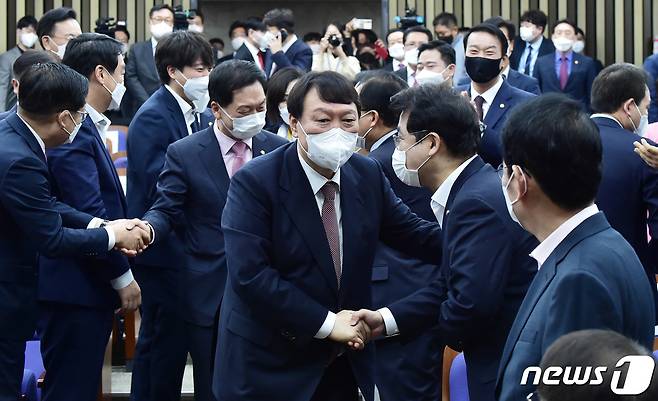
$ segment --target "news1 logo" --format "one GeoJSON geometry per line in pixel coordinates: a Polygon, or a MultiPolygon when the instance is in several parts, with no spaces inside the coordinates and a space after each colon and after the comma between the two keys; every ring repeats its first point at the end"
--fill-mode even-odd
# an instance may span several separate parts
{"type": "MultiPolygon", "coordinates": [[[[612,393],[619,395],[640,395],[649,388],[655,367],[655,361],[653,357],[644,355],[630,355],[622,358],[618,361],[612,373],[610,385],[612,393]],[[625,370],[625,381],[621,378],[625,370]]],[[[537,386],[540,382],[547,386],[568,385],[583,385],[598,386],[604,383],[603,375],[609,368],[604,366],[594,367],[551,366],[542,371],[541,367],[531,366],[524,370],[520,385],[527,385],[531,373],[535,373],[531,384],[537,386]]]]}

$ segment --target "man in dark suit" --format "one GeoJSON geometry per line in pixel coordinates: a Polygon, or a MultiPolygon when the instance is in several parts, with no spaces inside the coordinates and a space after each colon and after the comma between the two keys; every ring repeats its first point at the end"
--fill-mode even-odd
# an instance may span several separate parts
{"type": "MultiPolygon", "coordinates": [[[[155,57],[156,64],[162,85],[142,106],[130,124],[127,145],[128,162],[127,175],[128,186],[127,190],[128,216],[142,217],[156,201],[156,182],[164,166],[167,147],[174,142],[208,126],[199,116],[209,102],[207,88],[208,76],[213,63],[212,48],[201,34],[185,31],[177,31],[167,36],[159,42],[155,57]]],[[[185,334],[180,312],[180,272],[184,264],[184,255],[180,237],[175,232],[153,246],[151,250],[136,260],[134,273],[143,291],[142,319],[133,367],[132,396],[138,401],[148,399],[167,400],[180,396],[181,382],[187,355],[184,345],[185,334]]]]}
{"type": "Polygon", "coordinates": [[[346,351],[345,344],[360,348],[369,333],[363,323],[352,325],[350,310],[371,306],[371,268],[378,241],[426,261],[437,263],[441,256],[439,227],[415,216],[393,193],[377,162],[353,153],[357,138],[359,107],[358,95],[348,80],[335,72],[308,73],[296,83],[288,98],[292,129],[298,140],[250,162],[232,178],[222,219],[228,270],[228,278],[221,309],[213,387],[217,400],[283,400],[290,401],[329,400],[354,401],[358,399],[358,386],[368,401],[373,400],[374,349],[368,345],[360,352],[346,351]]]}
{"type": "Polygon", "coordinates": [[[126,87],[133,101],[131,115],[134,115],[141,106],[161,85],[155,63],[155,58],[156,47],[159,41],[172,32],[174,21],[174,14],[172,8],[167,4],[159,4],[153,6],[149,12],[151,38],[145,41],[136,43],[133,45],[127,58],[126,71],[126,87]]]}
{"type": "Polygon", "coordinates": [[[243,42],[242,46],[236,50],[232,58],[236,60],[245,60],[256,64],[268,78],[272,70],[273,61],[271,52],[268,47],[268,39],[266,36],[266,29],[264,24],[260,21],[254,18],[250,18],[244,22],[247,32],[247,36],[243,42]]]}
{"type": "Polygon", "coordinates": [[[548,94],[532,100],[517,108],[508,121],[503,134],[504,165],[502,183],[510,215],[541,242],[530,254],[539,270],[528,291],[510,331],[502,356],[496,389],[497,400],[517,401],[534,391],[534,386],[521,383],[527,367],[538,366],[545,351],[558,338],[570,332],[586,329],[606,329],[618,332],[649,349],[653,348],[655,317],[654,298],[643,267],[633,249],[619,233],[613,229],[594,203],[601,178],[602,165],[601,137],[595,125],[579,107],[577,102],[562,95],[548,94]]]}
{"type": "Polygon", "coordinates": [[[403,40],[404,36],[404,31],[398,27],[389,31],[386,37],[386,41],[388,48],[389,59],[383,65],[382,69],[387,71],[396,72],[401,69],[405,69],[404,58],[404,44],[403,40]]]}
{"type": "Polygon", "coordinates": [[[590,111],[590,95],[593,81],[597,74],[595,64],[591,58],[575,52],[572,50],[576,35],[576,26],[568,20],[557,21],[553,31],[553,40],[557,49],[553,53],[540,57],[537,61],[533,74],[538,80],[542,93],[555,92],[565,93],[579,102],[585,111],[590,111]]]}
{"type": "Polygon", "coordinates": [[[405,54],[405,61],[406,67],[395,71],[395,74],[404,80],[411,87],[418,85],[418,84],[415,78],[418,59],[419,56],[418,51],[421,45],[429,43],[433,39],[432,34],[427,28],[420,26],[415,26],[404,30],[403,39],[405,54]]]}
{"type": "Polygon", "coordinates": [[[484,131],[479,146],[479,155],[486,162],[497,168],[502,159],[500,133],[510,111],[519,104],[531,99],[534,95],[516,88],[507,83],[500,75],[506,58],[508,42],[502,31],[494,25],[488,24],[481,24],[471,29],[465,38],[466,48],[466,69],[471,79],[470,86],[457,88],[466,91],[471,99],[480,120],[484,125],[484,131]],[[495,53],[490,52],[495,47],[495,53]]]}
{"type": "MultiPolygon", "coordinates": [[[[434,280],[422,282],[415,292],[376,311],[361,311],[356,315],[368,323],[375,336],[379,334],[409,336],[434,332],[440,334],[436,341],[465,353],[470,399],[484,401],[494,401],[495,380],[502,350],[510,328],[529,285],[536,272],[536,266],[528,255],[537,244],[533,238],[511,219],[508,213],[497,173],[476,154],[480,137],[479,123],[468,100],[444,86],[424,86],[401,93],[393,99],[393,107],[402,108],[396,152],[393,157],[393,167],[399,177],[408,185],[422,186],[432,191],[431,208],[443,230],[442,261],[439,275],[434,280]]],[[[442,346],[433,346],[424,352],[440,352],[438,362],[441,367],[442,346]]],[[[396,397],[390,399],[413,399],[409,397],[396,397]]],[[[440,399],[440,392],[430,399],[440,399]]]]}
{"type": "Polygon", "coordinates": [[[221,222],[221,216],[231,176],[249,159],[264,155],[289,141],[263,130],[265,105],[264,76],[254,64],[235,59],[216,67],[210,76],[209,89],[215,124],[191,136],[182,139],[169,146],[163,171],[158,181],[156,201],[143,218],[153,229],[153,240],[158,243],[174,230],[179,231],[184,247],[185,259],[181,276],[183,311],[186,336],[185,345],[194,363],[194,388],[196,401],[215,400],[211,390],[211,383],[218,315],[226,281],[227,271],[221,222]],[[231,121],[259,120],[246,130],[231,121]]]}
{"type": "MultiPolygon", "coordinates": [[[[140,290],[132,275],[128,259],[116,251],[100,258],[39,258],[39,334],[45,369],[49,372],[44,384],[43,400],[91,400],[98,394],[104,355],[114,319],[114,311],[120,305],[124,311],[132,311],[140,305],[140,290]]],[[[47,160],[52,176],[53,190],[59,200],[83,212],[108,220],[126,219],[127,214],[125,196],[111,158],[105,146],[105,133],[111,122],[102,114],[111,106],[118,107],[124,92],[122,83],[125,65],[121,53],[121,43],[104,35],[85,33],[69,41],[63,63],[89,79],[89,88],[84,109],[88,114],[73,142],[47,151],[47,160]]]]}
{"type": "Polygon", "coordinates": [[[534,76],[534,72],[537,60],[542,56],[555,53],[555,48],[552,41],[545,38],[544,35],[547,23],[547,16],[541,10],[528,10],[520,17],[520,36],[515,40],[514,49],[510,56],[510,64],[511,68],[523,74],[530,76],[534,76]]]}
{"type": "Polygon", "coordinates": [[[646,130],[650,97],[646,83],[646,73],[641,69],[630,64],[615,64],[604,69],[594,81],[592,89],[592,106],[596,113],[591,116],[600,133],[603,150],[603,172],[596,203],[606,215],[612,227],[616,230],[631,244],[643,265],[655,297],[656,293],[655,277],[657,273],[658,253],[658,170],[648,166],[634,151],[633,143],[639,140],[646,130]],[[652,239],[647,240],[647,225],[652,239]]]}
{"type": "Polygon", "coordinates": [[[313,59],[313,53],[310,47],[298,38],[294,32],[294,17],[291,9],[273,9],[265,14],[263,22],[270,33],[272,38],[269,43],[269,49],[271,52],[274,65],[269,73],[270,77],[276,70],[287,67],[296,67],[303,71],[307,72],[311,70],[313,59]]]}
{"type": "Polygon", "coordinates": [[[237,21],[232,22],[229,28],[229,34],[230,42],[233,52],[222,57],[217,60],[216,65],[218,65],[222,63],[233,59],[236,51],[243,45],[245,40],[246,40],[248,28],[245,26],[244,22],[240,20],[235,20],[237,21]]]}
{"type": "Polygon", "coordinates": [[[18,111],[0,123],[0,226],[4,228],[0,232],[0,326],[5,328],[0,335],[0,401],[14,401],[18,399],[24,363],[25,341],[33,337],[37,324],[37,271],[39,255],[57,257],[85,255],[94,257],[116,247],[141,250],[148,241],[147,232],[135,226],[135,222],[124,221],[119,224],[108,224],[101,219],[78,211],[56,200],[50,193],[50,176],[46,162],[45,150],[73,140],[86,114],[83,109],[88,88],[86,79],[68,67],[54,63],[42,63],[28,69],[22,76],[19,94],[20,104],[18,111]]]}
{"type": "MultiPolygon", "coordinates": [[[[437,330],[429,330],[418,337],[400,336],[379,339],[375,342],[377,359],[375,366],[375,382],[382,400],[440,399],[442,362],[443,350],[437,330]]],[[[362,111],[359,121],[359,137],[364,138],[361,144],[371,157],[379,162],[395,193],[418,216],[429,221],[436,221],[430,206],[431,193],[427,189],[406,185],[396,176],[391,163],[395,147],[394,140],[400,113],[390,108],[390,98],[409,86],[391,72],[373,77],[366,81],[358,88],[362,111]]],[[[439,271],[438,264],[430,264],[398,251],[380,242],[377,247],[373,267],[372,280],[373,308],[380,308],[411,294],[436,278],[439,271]]],[[[443,44],[451,51],[451,46],[443,44]]]]}

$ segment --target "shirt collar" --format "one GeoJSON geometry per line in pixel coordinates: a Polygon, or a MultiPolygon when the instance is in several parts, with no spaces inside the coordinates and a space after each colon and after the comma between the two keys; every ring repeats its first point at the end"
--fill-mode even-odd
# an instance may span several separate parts
{"type": "Polygon", "coordinates": [[[620,121],[618,120],[613,116],[609,114],[603,113],[595,113],[591,115],[590,118],[595,118],[599,117],[602,118],[606,118],[614,121],[622,128],[624,128],[620,121]]]}
{"type": "Polygon", "coordinates": [[[189,116],[193,116],[194,108],[188,103],[174,91],[171,87],[171,86],[166,84],[165,87],[174,97],[176,100],[187,122],[189,116]]]}
{"type": "Polygon", "coordinates": [[[282,46],[282,50],[285,54],[295,42],[299,38],[297,38],[296,34],[292,34],[291,37],[290,41],[286,44],[282,46]]]}
{"type": "Polygon", "coordinates": [[[85,104],[85,110],[89,115],[89,117],[99,130],[106,130],[111,125],[111,121],[103,114],[96,111],[90,104],[85,104]]]}
{"type": "MultiPolygon", "coordinates": [[[[534,51],[540,48],[542,43],[544,39],[544,35],[540,35],[538,39],[534,43],[530,43],[530,45],[534,51]]],[[[527,41],[526,43],[528,43],[527,41]]]]}
{"type": "Polygon", "coordinates": [[[32,127],[23,119],[19,112],[16,113],[21,120],[27,127],[36,139],[45,157],[45,145],[44,141],[43,141],[32,127]]]}
{"type": "Polygon", "coordinates": [[[152,49],[155,50],[157,46],[158,41],[153,37],[151,37],[151,41],[152,49]]]}
{"type": "MultiPolygon", "coordinates": [[[[449,175],[439,187],[433,195],[432,194],[431,200],[445,209],[449,196],[453,186],[457,179],[464,170],[478,155],[474,155],[468,159],[461,164],[451,173],[449,175]]],[[[439,216],[436,217],[439,219],[439,216]]]]}
{"type": "MultiPolygon", "coordinates": [[[[225,134],[219,129],[219,122],[217,119],[213,125],[214,133],[218,141],[222,155],[223,156],[227,155],[233,146],[237,141],[237,140],[229,137],[225,134]]],[[[246,144],[249,149],[252,149],[252,138],[242,141],[246,144]]]]}
{"type": "Polygon", "coordinates": [[[492,104],[494,99],[498,92],[504,81],[500,75],[496,84],[483,93],[481,94],[476,91],[472,82],[471,85],[471,98],[474,99],[478,96],[482,96],[487,104],[490,105],[492,104]]]}
{"type": "Polygon", "coordinates": [[[259,67],[258,60],[258,55],[261,50],[257,48],[253,45],[247,40],[245,40],[244,43],[254,59],[254,60],[257,64],[259,67]]]}
{"type": "Polygon", "coordinates": [[[538,262],[538,268],[540,269],[547,259],[566,237],[581,224],[590,217],[598,213],[599,210],[596,204],[592,204],[579,212],[564,222],[533,250],[529,255],[538,262]]]}
{"type": "Polygon", "coordinates": [[[509,78],[509,74],[510,68],[509,63],[506,68],[502,71],[501,75],[505,77],[507,79],[509,78]]]}
{"type": "MultiPolygon", "coordinates": [[[[335,173],[333,177],[329,180],[316,171],[305,161],[300,152],[304,151],[299,149],[297,151],[299,160],[301,165],[310,184],[314,195],[316,195],[327,182],[331,181],[335,182],[340,189],[340,169],[335,173]]],[[[298,142],[296,145],[301,147],[301,143],[298,142]]]]}
{"type": "MultiPolygon", "coordinates": [[[[571,61],[573,57],[573,52],[571,49],[569,52],[565,54],[565,56],[568,62],[572,62],[571,61]]],[[[560,61],[562,57],[562,53],[557,50],[555,52],[555,59],[556,61],[560,61]]]]}
{"type": "Polygon", "coordinates": [[[396,133],[397,133],[397,129],[394,129],[388,133],[383,136],[374,143],[370,149],[370,152],[372,152],[378,148],[387,140],[396,133]]]}

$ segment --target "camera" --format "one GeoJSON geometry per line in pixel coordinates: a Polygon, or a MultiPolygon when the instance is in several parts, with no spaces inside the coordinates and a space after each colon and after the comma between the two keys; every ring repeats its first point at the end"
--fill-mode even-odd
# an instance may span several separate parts
{"type": "Polygon", "coordinates": [[[329,44],[334,47],[339,47],[342,43],[341,39],[338,35],[332,34],[334,35],[330,35],[328,39],[329,44]]]}
{"type": "Polygon", "coordinates": [[[426,19],[422,16],[418,16],[415,9],[405,8],[405,17],[397,16],[395,18],[395,22],[400,25],[403,30],[411,27],[416,26],[423,25],[426,19]]]}
{"type": "Polygon", "coordinates": [[[114,22],[114,18],[108,17],[103,17],[96,20],[96,26],[94,31],[100,34],[104,34],[110,37],[114,37],[115,28],[117,24],[114,22]]]}
{"type": "Polygon", "coordinates": [[[174,25],[173,30],[176,31],[184,30],[188,30],[189,25],[188,20],[189,19],[196,17],[196,9],[192,9],[186,10],[183,9],[182,5],[178,5],[174,7],[174,25]]]}

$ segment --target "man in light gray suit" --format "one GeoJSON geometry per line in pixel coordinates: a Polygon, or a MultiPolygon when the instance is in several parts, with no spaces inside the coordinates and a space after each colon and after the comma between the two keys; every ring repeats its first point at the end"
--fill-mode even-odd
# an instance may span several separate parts
{"type": "Polygon", "coordinates": [[[13,78],[12,68],[15,61],[25,50],[33,48],[38,38],[36,32],[37,20],[32,16],[27,15],[17,21],[16,39],[17,45],[4,53],[0,55],[0,112],[11,109],[16,103],[16,99],[11,82],[13,78]]]}

